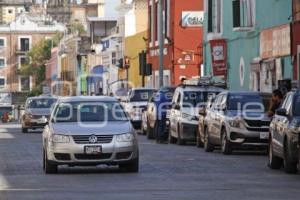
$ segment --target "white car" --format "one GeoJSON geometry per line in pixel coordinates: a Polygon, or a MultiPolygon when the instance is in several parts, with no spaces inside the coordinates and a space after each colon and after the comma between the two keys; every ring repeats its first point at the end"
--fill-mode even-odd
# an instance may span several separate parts
{"type": "Polygon", "coordinates": [[[135,129],[139,130],[142,126],[142,114],[145,109],[146,109],[149,99],[152,97],[156,90],[155,89],[145,88],[134,88],[130,90],[124,104],[123,104],[126,111],[129,115],[132,123],[135,129]]]}
{"type": "Polygon", "coordinates": [[[130,172],[138,172],[139,166],[139,154],[137,138],[129,119],[119,102],[114,97],[66,97],[59,99],[52,113],[50,120],[46,126],[43,133],[43,141],[44,169],[45,173],[56,173],[59,165],[79,166],[84,165],[96,166],[100,164],[115,165],[119,165],[120,168],[130,172]]]}
{"type": "Polygon", "coordinates": [[[170,118],[169,141],[171,143],[175,143],[177,140],[177,144],[182,145],[187,141],[196,141],[197,132],[198,126],[199,115],[198,108],[205,105],[207,100],[209,96],[215,95],[224,90],[216,87],[209,86],[183,85],[176,89],[173,97],[172,104],[172,108],[170,112],[170,118]]]}

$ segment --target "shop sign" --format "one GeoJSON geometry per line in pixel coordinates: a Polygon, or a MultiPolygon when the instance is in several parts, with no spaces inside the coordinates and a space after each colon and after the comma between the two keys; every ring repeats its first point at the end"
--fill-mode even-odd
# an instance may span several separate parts
{"type": "Polygon", "coordinates": [[[263,30],[260,35],[260,57],[263,59],[278,57],[287,56],[291,54],[291,39],[290,32],[291,34],[291,29],[289,24],[284,25],[264,30],[263,30]]]}
{"type": "Polygon", "coordinates": [[[216,76],[225,76],[227,71],[227,49],[226,40],[222,39],[217,39],[219,40],[212,40],[210,41],[211,51],[212,63],[213,75],[216,76]]]}
{"type": "Polygon", "coordinates": [[[204,18],[204,12],[202,11],[183,11],[182,14],[182,20],[181,18],[182,23],[182,27],[201,27],[203,26],[204,18]]]}

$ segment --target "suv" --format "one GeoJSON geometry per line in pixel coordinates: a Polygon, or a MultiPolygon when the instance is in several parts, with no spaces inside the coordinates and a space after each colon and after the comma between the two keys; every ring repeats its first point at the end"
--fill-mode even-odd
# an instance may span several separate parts
{"type": "Polygon", "coordinates": [[[212,152],[216,145],[221,145],[222,154],[231,154],[233,147],[267,147],[268,141],[268,136],[270,120],[266,113],[267,103],[271,98],[271,94],[263,94],[256,92],[232,92],[226,91],[217,96],[211,108],[207,109],[206,113],[204,129],[204,147],[206,152],[212,152]]]}
{"type": "Polygon", "coordinates": [[[173,95],[174,95],[175,87],[163,87],[151,98],[148,104],[147,109],[145,112],[144,117],[145,118],[147,123],[146,125],[147,129],[146,133],[148,139],[152,139],[156,137],[157,133],[156,134],[157,117],[158,115],[157,110],[157,106],[161,106],[159,105],[158,105],[161,98],[164,98],[165,104],[161,107],[163,114],[166,114],[166,127],[165,131],[168,132],[169,128],[169,121],[171,106],[173,95]]]}
{"type": "Polygon", "coordinates": [[[277,110],[275,115],[270,126],[269,153],[269,164],[270,168],[274,169],[278,169],[284,166],[285,172],[290,173],[296,173],[297,171],[298,156],[299,150],[298,143],[300,131],[300,91],[294,91],[288,93],[279,109],[277,110]]]}
{"type": "Polygon", "coordinates": [[[155,89],[143,88],[134,88],[130,90],[124,104],[125,110],[129,115],[134,128],[137,129],[141,129],[142,121],[142,115],[143,111],[147,106],[147,104],[149,100],[153,95],[155,93],[155,89]]]}
{"type": "Polygon", "coordinates": [[[198,106],[203,106],[207,100],[209,96],[220,93],[223,89],[211,86],[183,85],[178,87],[175,91],[172,102],[172,108],[170,114],[170,119],[169,142],[174,144],[177,140],[177,144],[182,145],[187,141],[196,141],[196,134],[198,127],[198,115],[199,115],[197,110],[198,106]]]}
{"type": "Polygon", "coordinates": [[[36,97],[31,97],[26,100],[25,107],[25,111],[21,118],[22,130],[23,133],[27,133],[29,128],[30,129],[43,128],[46,124],[48,119],[49,119],[52,107],[56,102],[58,98],[47,96],[40,96],[36,97]]]}

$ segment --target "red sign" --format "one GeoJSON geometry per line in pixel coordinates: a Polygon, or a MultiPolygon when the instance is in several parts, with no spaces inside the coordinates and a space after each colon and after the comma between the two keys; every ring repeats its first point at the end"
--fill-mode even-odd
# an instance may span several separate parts
{"type": "Polygon", "coordinates": [[[227,49],[226,40],[222,39],[217,39],[219,40],[211,40],[210,43],[211,49],[212,63],[213,75],[216,76],[225,76],[227,72],[227,49]]]}

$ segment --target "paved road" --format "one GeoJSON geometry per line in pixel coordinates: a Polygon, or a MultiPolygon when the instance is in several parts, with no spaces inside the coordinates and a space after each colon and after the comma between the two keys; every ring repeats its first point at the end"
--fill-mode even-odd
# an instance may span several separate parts
{"type": "Polygon", "coordinates": [[[19,125],[6,125],[0,124],[0,200],[30,200],[34,199],[51,200],[76,200],[123,199],[142,200],[155,199],[159,200],[166,199],[178,200],[215,199],[219,200],[272,199],[300,199],[300,175],[287,175],[282,171],[273,171],[267,168],[265,155],[257,153],[236,153],[230,156],[223,156],[219,152],[207,153],[193,146],[159,145],[147,140],[144,136],[140,136],[140,150],[141,158],[140,173],[134,174],[120,173],[117,168],[96,167],[86,168],[72,168],[62,167],[58,175],[45,175],[42,170],[42,156],[41,133],[21,134],[19,125]]]}

